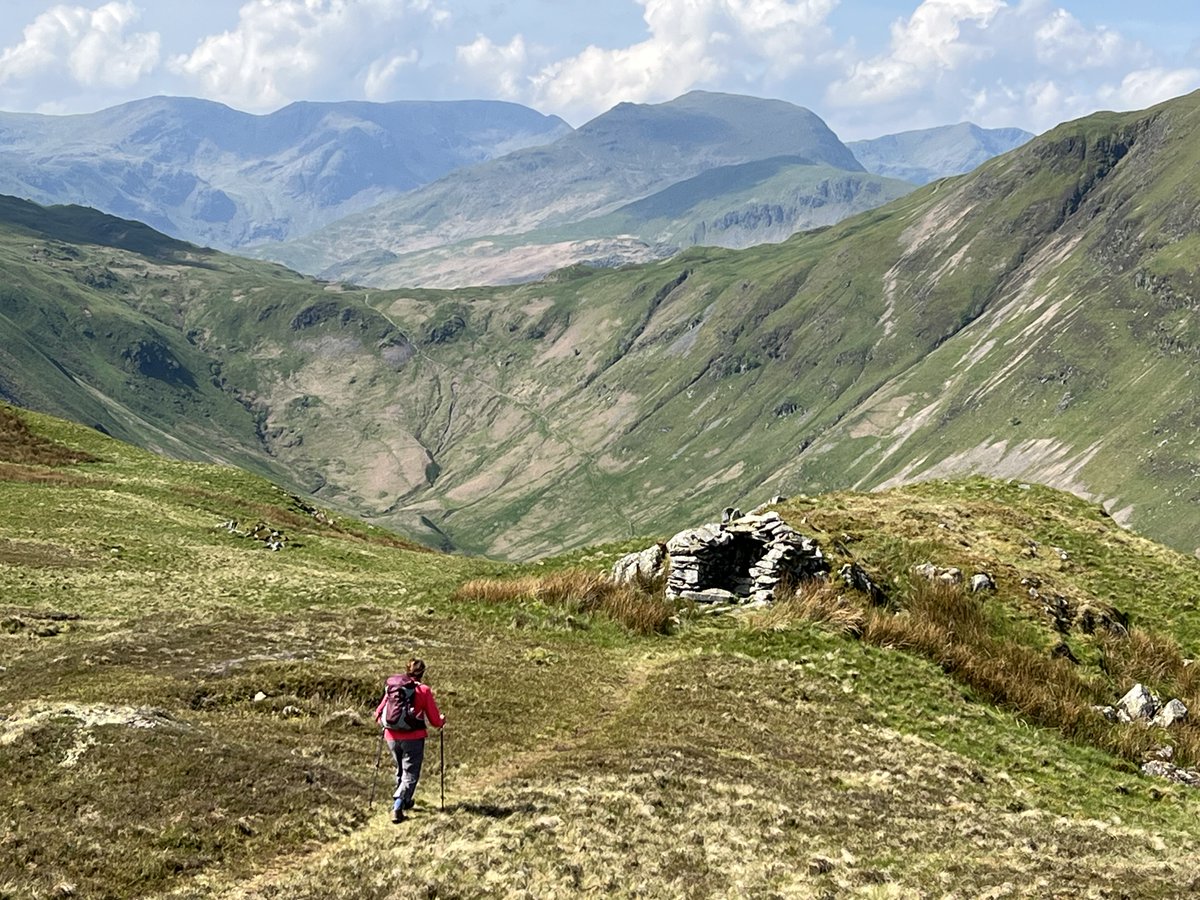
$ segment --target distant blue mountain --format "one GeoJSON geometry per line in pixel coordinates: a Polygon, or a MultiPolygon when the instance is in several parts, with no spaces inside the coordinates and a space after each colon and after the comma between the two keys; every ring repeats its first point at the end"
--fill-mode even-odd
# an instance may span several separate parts
{"type": "Polygon", "coordinates": [[[0,191],[44,204],[76,203],[145,222],[173,236],[226,249],[295,237],[437,179],[458,168],[554,140],[572,131],[564,121],[516,104],[490,101],[365,103],[295,103],[270,115],[250,115],[213,102],[187,98],[155,97],[84,115],[58,116],[0,113],[0,191]]]}
{"type": "Polygon", "coordinates": [[[970,123],[952,125],[888,135],[873,139],[851,142],[846,144],[866,170],[874,174],[905,180],[917,185],[922,185],[940,178],[969,172],[988,160],[1024,144],[1035,136],[1018,128],[984,129],[970,123]]]}

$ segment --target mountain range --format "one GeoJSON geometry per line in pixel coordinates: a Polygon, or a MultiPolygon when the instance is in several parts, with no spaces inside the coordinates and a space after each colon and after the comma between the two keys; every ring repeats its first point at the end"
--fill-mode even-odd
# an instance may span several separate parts
{"type": "Polygon", "coordinates": [[[875,487],[972,471],[1049,483],[1101,501],[1114,517],[1191,553],[1200,485],[1195,367],[1200,360],[1200,325],[1195,315],[1200,95],[1193,94],[1143,112],[1097,115],[1065,124],[961,177],[939,181],[831,227],[741,251],[697,247],[664,261],[612,271],[573,266],[534,284],[450,291],[357,289],[305,279],[281,268],[201,250],[91,211],[5,202],[0,262],[5,272],[1,393],[24,405],[56,412],[174,455],[238,462],[341,507],[446,546],[521,559],[630,533],[663,532],[728,505],[840,486],[875,487]]]}
{"type": "Polygon", "coordinates": [[[554,139],[572,130],[564,121],[516,104],[492,101],[295,103],[268,115],[250,115],[210,101],[156,96],[86,115],[60,116],[0,113],[0,192],[45,203],[79,203],[143,222],[179,238],[228,250],[305,234],[325,224],[433,181],[454,169],[554,139]]]}
{"type": "Polygon", "coordinates": [[[938,179],[969,172],[988,160],[1018,147],[1032,139],[1034,134],[1015,128],[984,129],[968,123],[911,131],[846,144],[866,170],[874,174],[903,180],[919,186],[938,179]]]}
{"type": "MultiPolygon", "coordinates": [[[[82,116],[0,115],[0,191],[44,204],[81,204],[146,223],[178,239],[278,260],[307,273],[372,285],[455,286],[530,280],[572,263],[611,266],[662,258],[697,243],[731,248],[782,240],[794,232],[830,224],[911,191],[910,182],[870,174],[814,113],[786,102],[696,91],[665,104],[622,104],[573,131],[564,121],[514,104],[489,102],[297,103],[269,115],[249,115],[209,101],[161,96],[82,116]]],[[[875,154],[858,151],[878,171],[961,173],[1011,145],[1005,133],[954,126],[872,142],[875,154]]]]}

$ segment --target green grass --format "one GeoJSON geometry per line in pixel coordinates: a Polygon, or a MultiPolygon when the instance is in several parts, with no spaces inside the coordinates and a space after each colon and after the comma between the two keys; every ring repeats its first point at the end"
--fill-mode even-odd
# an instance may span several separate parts
{"type": "MultiPolygon", "coordinates": [[[[589,606],[584,588],[635,540],[518,567],[406,548],[386,532],[300,506],[290,494],[239,470],[168,461],[46,416],[9,412],[28,446],[89,459],[56,466],[7,462],[0,483],[0,790],[9,802],[0,820],[0,897],[389,897],[607,894],[658,897],[980,894],[1182,896],[1193,890],[1200,839],[1195,823],[1200,793],[1138,775],[1134,762],[1044,726],[1007,699],[977,689],[941,660],[800,617],[684,618],[672,634],[638,634],[589,606]],[[413,817],[399,831],[384,814],[387,774],[378,776],[375,807],[367,808],[377,743],[370,716],[382,679],[411,655],[422,655],[449,726],[446,733],[447,812],[439,813],[436,738],[413,817]],[[567,587],[555,598],[529,589],[477,598],[458,588],[478,579],[532,579],[538,572],[567,587]],[[279,553],[217,526],[231,517],[276,522],[290,539],[279,553]]],[[[1199,635],[1185,608],[1200,579],[1195,562],[1121,530],[1090,505],[1049,490],[979,480],[925,485],[880,495],[842,494],[792,500],[781,509],[790,522],[819,538],[834,562],[857,559],[914,615],[911,562],[987,566],[1000,585],[983,603],[983,628],[1044,654],[1051,626],[1022,593],[1021,576],[1078,599],[1106,582],[1135,628],[1167,636],[1190,652],[1199,635]],[[1069,567],[1056,554],[1022,555],[1030,540],[1070,546],[1069,567]]],[[[1095,680],[1103,642],[1072,635],[1083,673],[1095,680]]],[[[1110,672],[1113,685],[1164,653],[1153,646],[1110,672]]]]}
{"type": "Polygon", "coordinates": [[[527,560],[640,534],[669,534],[734,504],[750,507],[773,495],[870,487],[981,472],[1048,483],[1103,502],[1122,522],[1188,553],[1195,552],[1195,367],[1200,353],[1189,242],[1194,231],[1197,98],[1186,97],[1145,112],[1102,115],[1066,124],[962,178],[944,180],[838,225],[744,252],[695,247],[667,261],[606,272],[569,271],[535,284],[450,291],[357,289],[320,283],[246,259],[113,240],[113,222],[78,209],[47,211],[40,227],[27,207],[3,229],[0,392],[27,407],[51,411],[172,456],[242,465],[323,503],[436,545],[503,559],[527,560]],[[65,216],[78,243],[57,239],[65,216]]]}

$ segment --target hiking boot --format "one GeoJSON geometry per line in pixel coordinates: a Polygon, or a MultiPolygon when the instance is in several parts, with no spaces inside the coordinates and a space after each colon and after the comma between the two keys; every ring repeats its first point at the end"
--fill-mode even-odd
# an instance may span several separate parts
{"type": "Polygon", "coordinates": [[[393,824],[398,824],[402,822],[407,818],[401,809],[394,809],[392,813],[391,820],[393,824]]]}

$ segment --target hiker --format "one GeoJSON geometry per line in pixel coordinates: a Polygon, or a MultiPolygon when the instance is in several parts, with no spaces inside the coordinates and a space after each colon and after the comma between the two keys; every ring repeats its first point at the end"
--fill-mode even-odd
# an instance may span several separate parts
{"type": "Polygon", "coordinates": [[[406,819],[405,811],[413,807],[415,790],[420,776],[427,734],[426,723],[442,729],[447,721],[438,708],[432,690],[422,683],[426,667],[424,660],[414,658],[409,660],[405,674],[388,677],[384,695],[375,712],[375,720],[382,723],[387,744],[394,757],[397,786],[393,796],[394,800],[392,823],[400,823],[406,819]]]}

